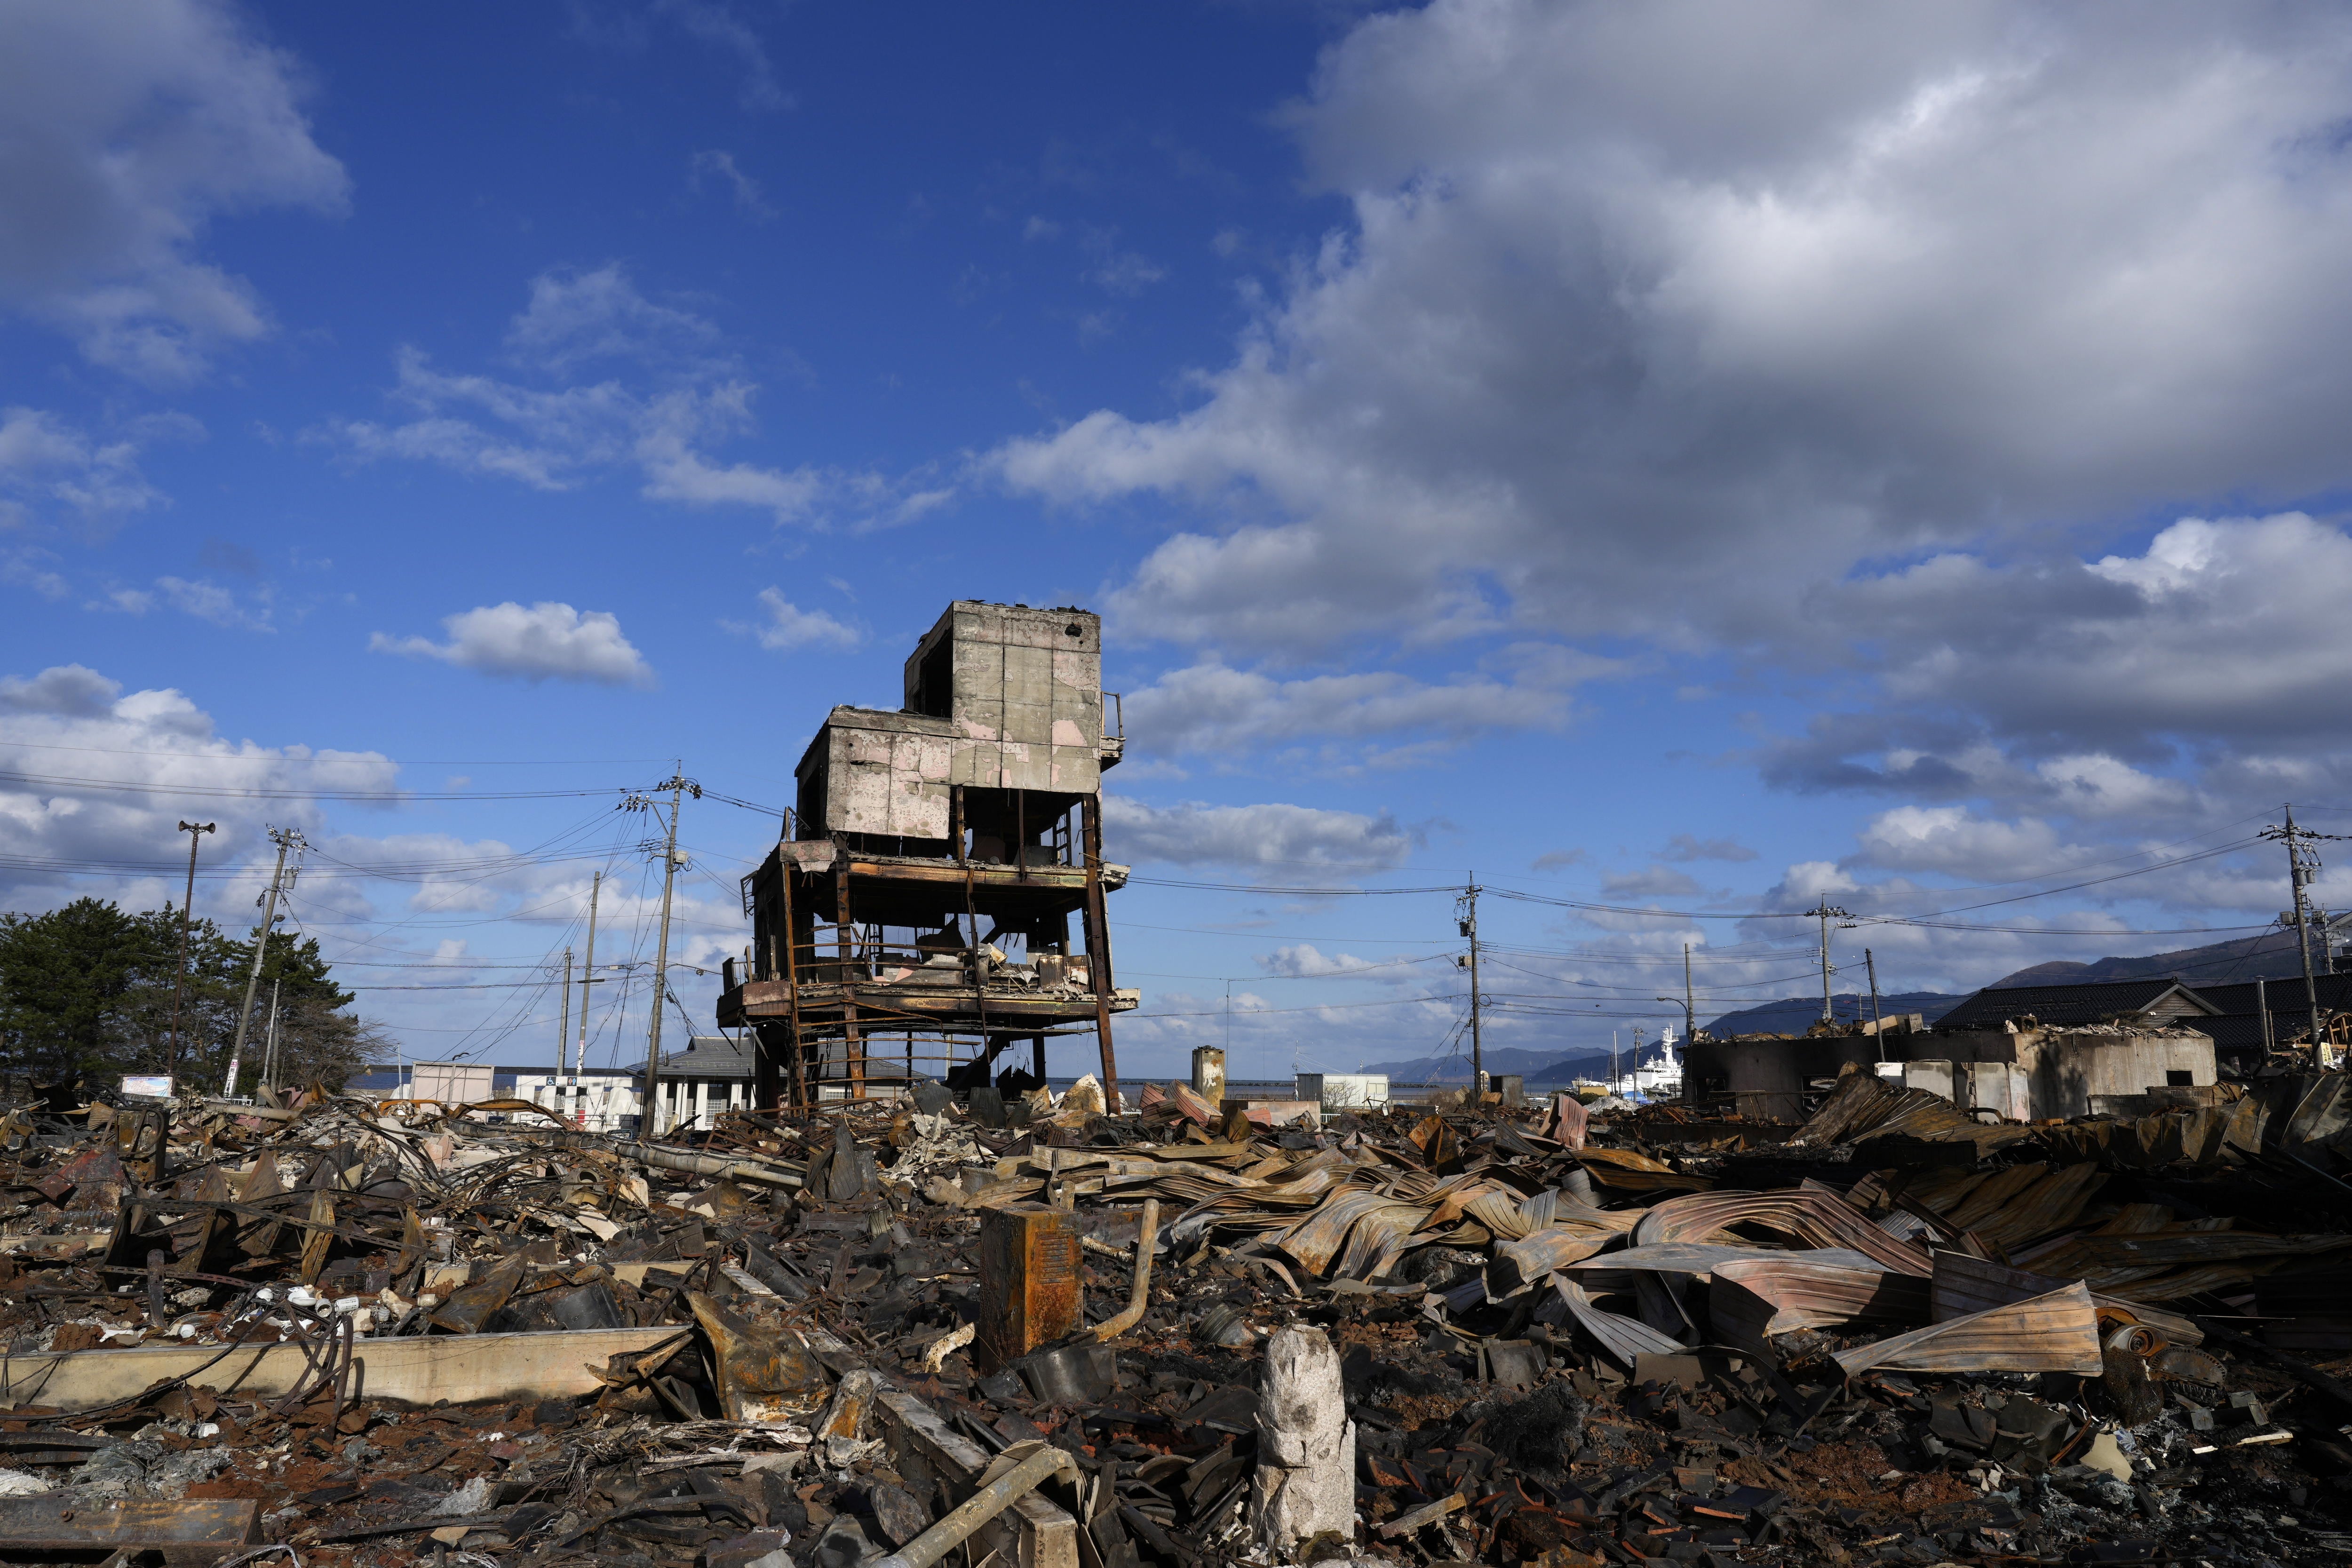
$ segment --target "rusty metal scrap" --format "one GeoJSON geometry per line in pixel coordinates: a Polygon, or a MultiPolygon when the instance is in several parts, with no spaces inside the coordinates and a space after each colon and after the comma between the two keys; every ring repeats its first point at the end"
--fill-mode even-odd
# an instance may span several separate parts
{"type": "Polygon", "coordinates": [[[1978,1312],[1837,1352],[1833,1359],[1849,1376],[1873,1369],[1951,1373],[1989,1372],[2063,1372],[2095,1374],[2102,1369],[2101,1342],[2096,1312],[2088,1289],[2078,1281],[2044,1295],[1978,1312]]]}

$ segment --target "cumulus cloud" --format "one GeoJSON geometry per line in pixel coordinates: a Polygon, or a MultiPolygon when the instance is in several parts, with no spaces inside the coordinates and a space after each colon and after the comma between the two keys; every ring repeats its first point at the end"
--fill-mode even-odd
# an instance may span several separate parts
{"type": "Polygon", "coordinates": [[[1295,979],[1346,977],[1367,971],[1387,969],[1389,964],[1347,953],[1326,954],[1310,942],[1286,945],[1255,957],[1254,962],[1268,974],[1295,979]]]}
{"type": "Polygon", "coordinates": [[[1724,648],[1820,669],[1887,652],[1893,705],[1984,709],[1996,731],[2127,756],[2125,737],[2152,729],[2260,730],[2309,692],[2331,725],[2352,697],[2319,693],[2331,650],[2296,658],[2279,631],[2335,637],[2337,565],[2324,525],[2270,520],[2073,560],[2062,546],[2216,497],[2290,500],[2342,486],[2348,463],[2335,412],[2352,391],[2352,364],[2333,347],[2352,325],[2352,166],[2336,130],[2352,110],[2352,21],[2324,8],[1985,5],[1864,15],[1810,0],[1738,7],[1441,0],[1363,20],[1329,49],[1295,124],[1312,180],[1349,202],[1352,216],[1270,293],[1225,362],[1193,377],[1191,406],[1160,418],[1108,408],[997,450],[994,469],[1014,489],[1073,506],[1154,493],[1192,510],[1111,599],[1133,631],[1237,653],[1306,659],[1368,637],[1484,636],[1512,626],[1677,649],[1724,648]],[[2201,669],[2198,633],[2253,596],[2270,561],[2318,549],[2281,609],[2245,616],[2201,669]],[[1910,653],[1912,615],[1950,658],[1910,653]],[[1950,623],[1970,614],[2000,621],[1967,637],[1950,623]],[[2028,643],[2003,664],[2000,638],[2022,628],[2028,643]]]}
{"type": "Polygon", "coordinates": [[[2050,824],[2030,819],[2010,822],[1985,819],[1960,805],[1928,806],[1905,805],[1879,814],[1860,832],[1857,862],[1891,869],[1939,872],[1976,880],[2020,879],[2042,875],[2093,856],[2066,847],[2050,824]]]}
{"type": "Polygon", "coordinates": [[[510,601],[452,615],[442,621],[449,640],[440,644],[420,637],[396,638],[379,632],[371,637],[371,651],[437,659],[489,675],[520,679],[534,684],[549,679],[610,685],[651,686],[654,675],[643,657],[623,634],[616,616],[607,612],[583,612],[565,603],[541,602],[528,606],[510,601]]]}
{"type": "Polygon", "coordinates": [[[1826,596],[1885,647],[1887,696],[1905,704],[1946,706],[1979,716],[1994,733],[2045,752],[2090,742],[2128,748],[2159,737],[2213,737],[2271,742],[2293,736],[2352,734],[2352,697],[2333,676],[2352,656],[2352,631],[2337,610],[2352,589],[2352,541],[2341,528],[2294,511],[2258,518],[2182,519],[2159,531],[2140,552],[2109,553],[2095,561],[1999,565],[1976,556],[1946,553],[1901,571],[1854,582],[1826,596]]]}
{"type": "Polygon", "coordinates": [[[1416,846],[1415,835],[1389,816],[1274,803],[1242,805],[1214,805],[1192,803],[1160,808],[1123,795],[1105,796],[1106,853],[1125,861],[1274,868],[1286,868],[1358,874],[1402,866],[1416,846]]]}
{"type": "Polygon", "coordinates": [[[88,359],[151,382],[180,383],[196,376],[220,347],[261,337],[269,328],[267,309],[247,283],[202,258],[198,247],[205,226],[219,215],[278,205],[337,212],[349,188],[343,167],[316,143],[301,110],[302,75],[293,58],[262,41],[228,5],[214,0],[127,0],[113,5],[12,5],[0,9],[0,299],[72,334],[88,359]]]}
{"type": "Polygon", "coordinates": [[[857,647],[863,640],[862,632],[824,612],[801,609],[785,597],[778,587],[764,588],[758,597],[765,617],[755,625],[732,628],[750,632],[764,649],[788,651],[813,647],[823,647],[845,651],[857,647]]]}
{"type": "Polygon", "coordinates": [[[1582,847],[1564,850],[1549,851],[1536,858],[1530,864],[1531,870],[1552,871],[1563,870],[1590,860],[1590,855],[1582,847]]]}
{"type": "Polygon", "coordinates": [[[1396,766],[1490,731],[1560,729],[1571,716],[1571,689],[1578,682],[1619,672],[1615,662],[1542,650],[1519,649],[1492,670],[1431,683],[1393,670],[1286,678],[1211,661],[1172,669],[1124,698],[1132,743],[1141,752],[1168,754],[1197,751],[1233,754],[1315,747],[1314,760],[1396,766]],[[1390,746],[1389,739],[1420,736],[1419,745],[1390,746]]]}
{"type": "Polygon", "coordinates": [[[953,491],[866,471],[804,466],[788,469],[716,458],[713,447],[754,433],[757,385],[722,348],[719,328],[694,310],[647,300],[618,263],[586,271],[558,269],[534,279],[528,304],[508,326],[505,355],[525,379],[444,372],[413,344],[397,351],[392,400],[404,414],[389,421],[333,417],[310,433],[356,461],[415,460],[551,491],[567,491],[617,471],[635,471],[645,498],[694,507],[745,507],[768,512],[780,526],[838,512],[861,524],[893,525],[944,505],[953,491]],[[593,366],[603,379],[583,379],[593,366]]]}
{"type": "MultiPolygon", "coordinates": [[[[47,907],[94,888],[145,908],[180,900],[187,844],[176,823],[188,816],[220,824],[202,850],[207,867],[243,866],[266,875],[267,826],[320,830],[324,817],[310,792],[390,792],[396,788],[396,765],[379,752],[314,751],[299,745],[267,746],[221,736],[211,717],[176,689],[125,691],[121,683],[83,665],[63,665],[26,676],[0,676],[0,768],[16,782],[0,783],[0,896],[17,910],[47,907]]],[[[243,907],[243,897],[226,896],[225,913],[243,907]]]]}

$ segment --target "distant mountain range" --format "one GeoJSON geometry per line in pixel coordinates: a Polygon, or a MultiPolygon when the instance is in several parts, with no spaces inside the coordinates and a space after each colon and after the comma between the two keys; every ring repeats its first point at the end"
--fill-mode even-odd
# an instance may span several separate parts
{"type": "MultiPolygon", "coordinates": [[[[1819,995],[1789,997],[1723,1015],[1703,1025],[1706,1032],[1718,1037],[1738,1035],[1775,1033],[1802,1035],[1821,1019],[1822,1003],[1819,995]]],[[[1877,1004],[1880,1015],[1889,1019],[1917,1012],[1930,1024],[1966,998],[1963,994],[1918,992],[1881,994],[1877,1004]]],[[[1872,1016],[1872,1001],[1866,994],[1845,994],[1832,996],[1833,1016],[1840,1022],[1868,1021],[1872,1016]]]]}
{"type": "MultiPolygon", "coordinates": [[[[2090,963],[2055,961],[2023,968],[1992,983],[1996,987],[2125,980],[2176,976],[2190,986],[2300,977],[2302,968],[2293,931],[2274,929],[2250,938],[2137,957],[2105,957],[2090,963]]],[[[2319,941],[2313,942],[2315,966],[2326,968],[2319,941]]]]}

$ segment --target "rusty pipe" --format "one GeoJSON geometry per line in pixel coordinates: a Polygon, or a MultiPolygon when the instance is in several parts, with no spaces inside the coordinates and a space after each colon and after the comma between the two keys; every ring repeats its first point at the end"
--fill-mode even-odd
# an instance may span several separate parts
{"type": "Polygon", "coordinates": [[[1150,1269],[1159,1217],[1159,1205],[1156,1199],[1145,1199],[1133,1267],[1133,1279],[1129,1304],[1120,1313],[1098,1325],[1095,1331],[1098,1341],[1108,1342],[1128,1331],[1141,1320],[1148,1307],[1150,1269]]]}
{"type": "Polygon", "coordinates": [[[1047,1446],[1017,1464],[1005,1474],[976,1491],[974,1495],[897,1552],[874,1561],[866,1568],[930,1568],[982,1526],[990,1522],[1049,1478],[1061,1473],[1075,1475],[1077,1468],[1074,1458],[1065,1449],[1047,1446]]]}
{"type": "Polygon", "coordinates": [[[776,1170],[768,1166],[716,1156],[687,1152],[643,1143],[615,1142],[613,1146],[614,1153],[650,1166],[686,1173],[732,1179],[786,1188],[800,1188],[804,1179],[800,1173],[776,1170]]]}

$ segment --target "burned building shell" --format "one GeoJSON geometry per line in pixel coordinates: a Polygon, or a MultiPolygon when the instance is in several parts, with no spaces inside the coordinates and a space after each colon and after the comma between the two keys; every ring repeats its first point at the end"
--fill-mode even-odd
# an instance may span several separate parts
{"type": "Polygon", "coordinates": [[[1110,1018],[1139,999],[1114,986],[1105,898],[1126,881],[1127,868],[1103,860],[1100,777],[1122,754],[1116,696],[1101,689],[1100,618],[1088,611],[955,601],[906,661],[900,710],[835,706],[797,765],[797,801],[783,838],[743,886],[754,939],[742,964],[730,967],[718,1009],[721,1025],[751,1029],[759,1040],[760,1104],[865,1093],[876,1079],[948,1070],[972,1080],[1015,1041],[1031,1043],[1030,1073],[1044,1078],[1045,1040],[1072,1032],[1097,1036],[1106,1093],[1118,1092],[1110,1018]]]}

